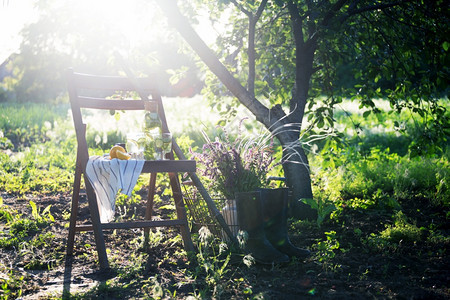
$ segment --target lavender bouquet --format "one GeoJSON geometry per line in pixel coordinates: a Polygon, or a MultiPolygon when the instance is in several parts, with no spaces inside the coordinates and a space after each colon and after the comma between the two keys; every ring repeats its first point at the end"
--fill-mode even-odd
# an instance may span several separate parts
{"type": "Polygon", "coordinates": [[[223,195],[226,199],[234,199],[235,192],[242,192],[253,191],[258,188],[263,187],[267,184],[267,173],[274,167],[273,148],[273,140],[268,143],[268,138],[246,139],[241,137],[240,130],[237,138],[233,141],[230,140],[226,130],[222,127],[223,133],[222,138],[216,137],[214,141],[210,140],[206,133],[202,132],[206,142],[203,147],[201,153],[195,153],[191,152],[192,156],[198,163],[198,173],[210,181],[210,188],[216,192],[223,195]]]}

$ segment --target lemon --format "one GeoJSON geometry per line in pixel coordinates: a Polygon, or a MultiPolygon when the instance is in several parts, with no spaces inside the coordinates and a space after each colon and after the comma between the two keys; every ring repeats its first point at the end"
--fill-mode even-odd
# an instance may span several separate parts
{"type": "Polygon", "coordinates": [[[120,150],[118,150],[116,151],[117,157],[118,159],[125,160],[129,160],[131,157],[131,155],[127,153],[120,150]]]}
{"type": "Polygon", "coordinates": [[[116,145],[112,147],[110,151],[110,158],[112,158],[110,159],[119,158],[118,153],[118,151],[122,152],[122,154],[124,154],[128,155],[123,147],[119,146],[120,145],[116,145]]]}

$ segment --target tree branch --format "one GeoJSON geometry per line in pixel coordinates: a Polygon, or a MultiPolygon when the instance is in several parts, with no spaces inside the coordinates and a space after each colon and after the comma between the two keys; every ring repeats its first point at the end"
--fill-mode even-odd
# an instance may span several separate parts
{"type": "Polygon", "coordinates": [[[195,31],[185,16],[182,15],[177,5],[176,0],[158,0],[157,3],[168,18],[169,24],[174,27],[208,67],[237,99],[254,114],[257,120],[262,123],[268,128],[276,121],[269,118],[269,109],[251,95],[220,61],[212,50],[204,42],[195,31]]]}
{"type": "Polygon", "coordinates": [[[304,49],[304,40],[302,20],[298,10],[297,5],[289,1],[287,6],[291,17],[295,47],[296,54],[295,55],[296,61],[295,82],[294,86],[292,90],[292,97],[290,101],[290,118],[291,122],[296,122],[293,120],[301,118],[303,113],[304,112],[300,111],[299,103],[300,85],[301,87],[300,81],[302,76],[300,68],[302,63],[301,59],[304,49]]]}
{"type": "Polygon", "coordinates": [[[255,15],[249,13],[249,27],[248,52],[248,62],[249,68],[248,73],[249,71],[247,82],[247,86],[248,90],[253,98],[255,95],[255,86],[256,70],[255,62],[256,58],[255,51],[255,39],[256,25],[265,7],[267,0],[263,0],[260,5],[255,15]]]}
{"type": "Polygon", "coordinates": [[[334,4],[326,14],[323,19],[322,24],[323,26],[327,26],[330,21],[335,17],[336,13],[337,12],[345,5],[348,0],[340,0],[334,4]]]}
{"type": "Polygon", "coordinates": [[[296,5],[290,1],[289,1],[287,6],[291,17],[292,26],[294,33],[295,47],[299,48],[303,47],[304,41],[302,22],[302,18],[300,16],[298,9],[296,5]]]}
{"type": "Polygon", "coordinates": [[[234,4],[238,9],[249,17],[253,16],[252,15],[252,13],[244,8],[241,4],[237,3],[238,2],[234,0],[230,0],[230,2],[234,4]]]}
{"type": "Polygon", "coordinates": [[[348,13],[348,17],[353,15],[358,14],[365,12],[370,11],[381,9],[384,9],[396,6],[403,3],[403,1],[396,1],[398,2],[386,3],[368,6],[357,9],[349,9],[347,15],[348,13]]]}
{"type": "Polygon", "coordinates": [[[255,19],[258,20],[261,16],[264,10],[267,3],[267,0],[263,0],[258,8],[258,9],[255,15],[255,19]]]}
{"type": "MultiPolygon", "coordinates": [[[[317,30],[316,27],[315,19],[314,17],[310,17],[310,20],[307,22],[308,36],[309,39],[315,35],[317,30]]],[[[313,8],[313,4],[311,0],[307,0],[306,2],[308,7],[308,15],[312,15],[311,14],[313,8]]]]}

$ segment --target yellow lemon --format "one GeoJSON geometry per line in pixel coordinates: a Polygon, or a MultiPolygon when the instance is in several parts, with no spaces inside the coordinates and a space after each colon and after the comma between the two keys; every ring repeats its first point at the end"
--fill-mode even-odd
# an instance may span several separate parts
{"type": "Polygon", "coordinates": [[[118,145],[116,145],[112,147],[110,151],[110,157],[111,159],[118,158],[118,153],[116,152],[120,151],[124,154],[126,153],[125,149],[122,147],[118,145]]]}
{"type": "Polygon", "coordinates": [[[125,160],[129,160],[131,157],[131,155],[127,153],[120,150],[118,150],[116,151],[117,157],[118,159],[125,160]]]}

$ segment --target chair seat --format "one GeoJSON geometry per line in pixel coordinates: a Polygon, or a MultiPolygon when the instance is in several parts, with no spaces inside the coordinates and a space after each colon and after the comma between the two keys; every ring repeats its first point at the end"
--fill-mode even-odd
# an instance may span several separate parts
{"type": "Polygon", "coordinates": [[[145,161],[142,171],[142,173],[154,173],[175,172],[196,172],[196,162],[193,160],[157,160],[155,161],[145,161]]]}

